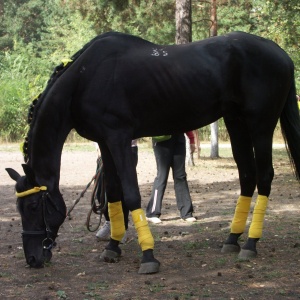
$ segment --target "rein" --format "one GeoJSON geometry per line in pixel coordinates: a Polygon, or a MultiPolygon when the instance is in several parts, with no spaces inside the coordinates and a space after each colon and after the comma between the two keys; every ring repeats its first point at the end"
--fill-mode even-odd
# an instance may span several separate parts
{"type": "Polygon", "coordinates": [[[94,187],[92,192],[91,201],[91,207],[87,215],[86,226],[87,229],[91,232],[92,232],[96,231],[99,227],[101,223],[103,213],[106,208],[107,204],[107,200],[105,190],[104,184],[103,167],[102,158],[99,156],[97,160],[97,167],[95,175],[93,176],[91,180],[86,186],[84,190],[80,193],[79,197],[75,200],[73,204],[69,209],[67,213],[67,218],[68,216],[70,220],[70,214],[75,207],[83,197],[88,189],[91,185],[94,180],[94,187]],[[95,228],[91,229],[92,228],[90,219],[91,219],[92,212],[100,216],[99,221],[96,226],[95,228]],[[100,186],[101,190],[100,198],[98,201],[99,205],[96,205],[97,195],[100,186]]]}

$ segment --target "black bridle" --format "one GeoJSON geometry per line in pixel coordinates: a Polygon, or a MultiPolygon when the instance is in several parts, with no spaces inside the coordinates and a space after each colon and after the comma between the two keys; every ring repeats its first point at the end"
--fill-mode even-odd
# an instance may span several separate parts
{"type": "Polygon", "coordinates": [[[43,235],[47,238],[43,239],[42,244],[43,250],[49,250],[49,251],[56,246],[55,238],[57,237],[57,234],[54,234],[49,225],[47,218],[47,199],[50,200],[50,201],[57,211],[60,212],[58,208],[55,204],[53,200],[48,192],[42,192],[41,201],[42,199],[42,205],[43,219],[45,227],[45,230],[23,230],[22,233],[22,237],[27,236],[38,236],[43,235]]]}

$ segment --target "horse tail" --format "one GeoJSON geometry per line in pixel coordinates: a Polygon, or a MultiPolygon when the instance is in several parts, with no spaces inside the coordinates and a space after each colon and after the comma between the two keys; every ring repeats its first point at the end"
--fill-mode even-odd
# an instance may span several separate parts
{"type": "Polygon", "coordinates": [[[300,121],[298,103],[297,104],[295,81],[293,80],[289,93],[280,118],[281,129],[284,139],[289,158],[294,171],[296,177],[299,182],[300,180],[300,121]]]}

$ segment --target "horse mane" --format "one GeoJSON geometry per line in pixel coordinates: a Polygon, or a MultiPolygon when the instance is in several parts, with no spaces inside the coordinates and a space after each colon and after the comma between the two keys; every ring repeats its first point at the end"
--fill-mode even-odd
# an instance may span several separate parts
{"type": "Polygon", "coordinates": [[[35,122],[38,109],[41,105],[45,97],[50,89],[56,81],[68,68],[71,64],[72,63],[69,63],[65,66],[62,62],[60,65],[56,66],[51,76],[47,83],[47,85],[43,92],[40,94],[33,100],[28,109],[27,122],[29,125],[29,129],[25,138],[25,140],[23,144],[23,155],[25,163],[27,163],[29,159],[29,152],[30,146],[29,148],[31,137],[32,129],[35,122]]]}
{"type": "Polygon", "coordinates": [[[54,70],[47,83],[46,87],[42,93],[40,94],[33,100],[28,109],[27,122],[29,125],[29,129],[25,138],[22,148],[23,156],[26,164],[29,160],[30,142],[32,133],[32,129],[34,125],[39,108],[48,92],[54,84],[67,69],[77,60],[86,49],[90,47],[90,45],[94,43],[94,41],[109,35],[119,34],[120,33],[110,32],[112,33],[107,33],[96,37],[86,44],[78,51],[73,55],[71,57],[67,62],[63,62],[54,68],[54,70]]]}
{"type": "Polygon", "coordinates": [[[97,36],[90,41],[86,44],[78,51],[73,55],[71,56],[70,60],[63,62],[54,68],[54,70],[47,83],[46,87],[42,93],[37,97],[33,100],[29,107],[28,111],[27,122],[29,125],[29,129],[25,138],[22,149],[24,160],[26,164],[29,161],[30,143],[32,133],[32,129],[34,125],[39,108],[43,102],[44,99],[48,92],[54,84],[67,69],[97,40],[108,37],[123,37],[125,36],[130,38],[139,42],[143,41],[144,42],[149,42],[137,37],[122,33],[113,31],[112,31],[97,36]]]}

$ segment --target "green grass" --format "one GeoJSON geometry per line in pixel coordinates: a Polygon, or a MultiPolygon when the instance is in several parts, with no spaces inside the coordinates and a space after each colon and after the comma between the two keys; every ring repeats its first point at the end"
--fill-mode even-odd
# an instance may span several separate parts
{"type": "Polygon", "coordinates": [[[6,277],[7,278],[11,276],[9,273],[1,272],[0,273],[0,278],[6,277]]]}

